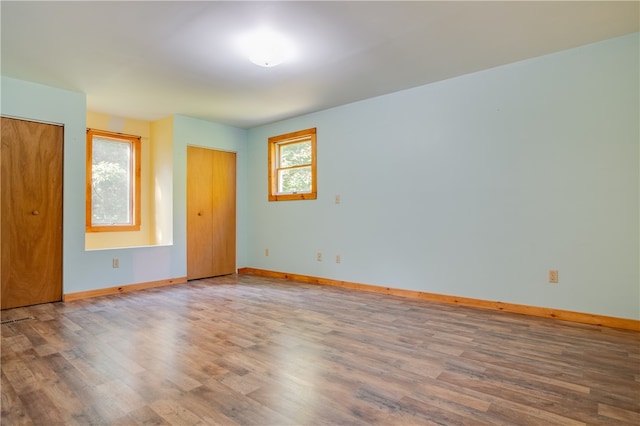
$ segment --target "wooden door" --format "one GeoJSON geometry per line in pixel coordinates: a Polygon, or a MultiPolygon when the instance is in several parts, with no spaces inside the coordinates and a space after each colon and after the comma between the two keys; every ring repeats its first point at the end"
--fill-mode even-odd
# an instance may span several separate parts
{"type": "Polygon", "coordinates": [[[0,189],[1,279],[1,309],[58,301],[62,300],[62,206],[63,170],[63,127],[2,117],[1,122],[1,149],[0,153],[1,179],[0,189]]]}
{"type": "Polygon", "coordinates": [[[193,279],[230,274],[235,272],[236,242],[236,154],[196,147],[187,147],[187,279],[193,279]]]}
{"type": "Polygon", "coordinates": [[[197,148],[188,146],[187,151],[187,278],[192,279],[213,276],[212,263],[213,254],[212,239],[213,231],[212,208],[213,193],[212,189],[213,175],[211,166],[212,160],[211,150],[197,148]]]}

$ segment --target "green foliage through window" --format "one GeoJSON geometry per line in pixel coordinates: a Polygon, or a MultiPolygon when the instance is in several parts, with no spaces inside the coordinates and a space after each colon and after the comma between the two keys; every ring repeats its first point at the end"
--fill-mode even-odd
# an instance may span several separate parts
{"type": "Polygon", "coordinates": [[[312,128],[268,138],[269,192],[269,201],[298,200],[311,200],[317,198],[316,166],[316,128],[312,128]]]}
{"type": "Polygon", "coordinates": [[[283,144],[278,146],[280,163],[278,179],[279,188],[277,192],[284,193],[311,192],[311,165],[312,159],[310,142],[300,142],[296,143],[283,144]]]}
{"type": "Polygon", "coordinates": [[[92,225],[131,224],[131,185],[130,185],[132,148],[130,143],[98,138],[93,138],[92,174],[92,225]]]}
{"type": "Polygon", "coordinates": [[[130,136],[98,130],[88,129],[87,132],[86,231],[93,232],[139,231],[140,227],[140,138],[136,136],[130,136]]]}

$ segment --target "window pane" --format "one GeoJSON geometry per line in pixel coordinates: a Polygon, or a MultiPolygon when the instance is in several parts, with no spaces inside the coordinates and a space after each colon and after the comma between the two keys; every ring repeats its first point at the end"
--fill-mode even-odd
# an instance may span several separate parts
{"type": "Polygon", "coordinates": [[[131,144],[127,142],[121,142],[94,137],[92,147],[92,225],[131,224],[131,180],[131,144]]]}
{"type": "Polygon", "coordinates": [[[311,164],[312,158],[311,141],[307,141],[303,142],[283,145],[280,146],[280,167],[288,167],[311,164]]]}
{"type": "Polygon", "coordinates": [[[269,168],[268,179],[268,201],[317,200],[316,127],[284,134],[268,137],[268,164],[269,168]]]}
{"type": "Polygon", "coordinates": [[[290,193],[297,192],[302,193],[307,192],[311,192],[311,166],[292,169],[280,170],[278,174],[278,193],[290,193]]]}

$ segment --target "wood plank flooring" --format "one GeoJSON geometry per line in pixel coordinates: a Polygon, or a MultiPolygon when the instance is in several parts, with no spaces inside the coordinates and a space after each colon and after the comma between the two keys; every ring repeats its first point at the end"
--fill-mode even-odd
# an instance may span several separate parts
{"type": "Polygon", "coordinates": [[[2,311],[2,320],[35,317],[2,325],[1,368],[1,425],[126,425],[130,424],[187,425],[415,425],[432,424],[495,425],[640,425],[640,333],[461,307],[343,289],[244,275],[192,281],[186,284],[66,303],[55,303],[2,311]]]}

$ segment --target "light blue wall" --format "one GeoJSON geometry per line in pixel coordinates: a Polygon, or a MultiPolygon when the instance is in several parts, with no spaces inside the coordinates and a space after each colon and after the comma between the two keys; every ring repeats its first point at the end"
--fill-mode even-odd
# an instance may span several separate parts
{"type": "Polygon", "coordinates": [[[186,145],[195,145],[238,152],[238,242],[237,265],[254,267],[391,287],[640,319],[639,227],[640,223],[638,35],[636,34],[315,113],[248,131],[181,116],[174,117],[174,244],[170,246],[84,251],[85,95],[3,77],[1,81],[2,115],[58,123],[65,125],[65,159],[63,292],[68,293],[186,276],[186,145]],[[317,201],[267,203],[267,137],[310,127],[318,127],[319,188],[317,201]],[[546,284],[547,269],[560,270],[560,284],[546,284]],[[111,258],[120,257],[120,269],[111,268],[111,258]],[[324,262],[314,260],[318,250],[324,253],[324,262]],[[342,255],[342,264],[332,262],[336,253],[342,255]],[[341,195],[341,205],[333,204],[336,193],[341,195]]]}
{"type": "Polygon", "coordinates": [[[237,267],[246,266],[247,229],[245,225],[247,221],[247,202],[246,198],[247,188],[247,134],[246,130],[184,116],[176,115],[174,119],[174,218],[175,222],[174,233],[174,245],[178,246],[183,256],[181,261],[184,265],[184,275],[186,275],[186,148],[190,145],[232,152],[236,152],[236,162],[237,220],[237,246],[236,263],[237,267]]]}
{"type": "Polygon", "coordinates": [[[249,130],[247,264],[252,267],[383,286],[629,318],[640,319],[639,240],[639,53],[638,33],[348,105],[249,130]],[[267,137],[310,127],[318,128],[318,199],[313,201],[267,202],[267,137]],[[558,269],[560,281],[557,285],[547,283],[547,270],[558,269]],[[315,261],[318,250],[325,254],[322,262],[315,261]],[[336,253],[342,256],[342,264],[334,263],[336,253]],[[335,194],[341,195],[341,204],[334,204],[335,194]]]}
{"type": "MultiPolygon", "coordinates": [[[[84,247],[85,229],[85,156],[86,108],[85,95],[10,78],[1,77],[1,115],[30,120],[50,122],[64,125],[64,135],[63,268],[63,290],[65,294],[110,287],[178,278],[186,276],[186,145],[190,144],[220,148],[238,152],[238,188],[239,194],[238,223],[246,222],[246,203],[242,194],[246,193],[246,130],[238,129],[179,116],[174,117],[174,200],[173,213],[174,245],[86,251],[84,247]],[[112,269],[112,260],[115,256],[120,259],[120,269],[112,269]]],[[[239,226],[238,257],[239,266],[243,266],[245,260],[243,255],[246,238],[245,228],[239,226]]]]}
{"type": "Polygon", "coordinates": [[[14,79],[2,77],[1,84],[1,115],[30,120],[52,122],[64,125],[64,190],[63,213],[63,293],[66,294],[115,286],[169,279],[185,276],[183,257],[176,246],[161,246],[107,250],[85,251],[84,245],[85,231],[85,165],[86,103],[84,94],[59,89],[14,79]],[[112,257],[120,258],[120,269],[112,268],[112,257]]]}
{"type": "Polygon", "coordinates": [[[84,197],[86,110],[85,95],[13,79],[2,77],[0,81],[0,112],[3,116],[47,122],[64,126],[64,164],[63,177],[64,181],[63,204],[63,278],[64,292],[67,286],[78,287],[70,284],[78,275],[78,267],[83,260],[84,248],[84,232],[85,220],[84,197]]]}

